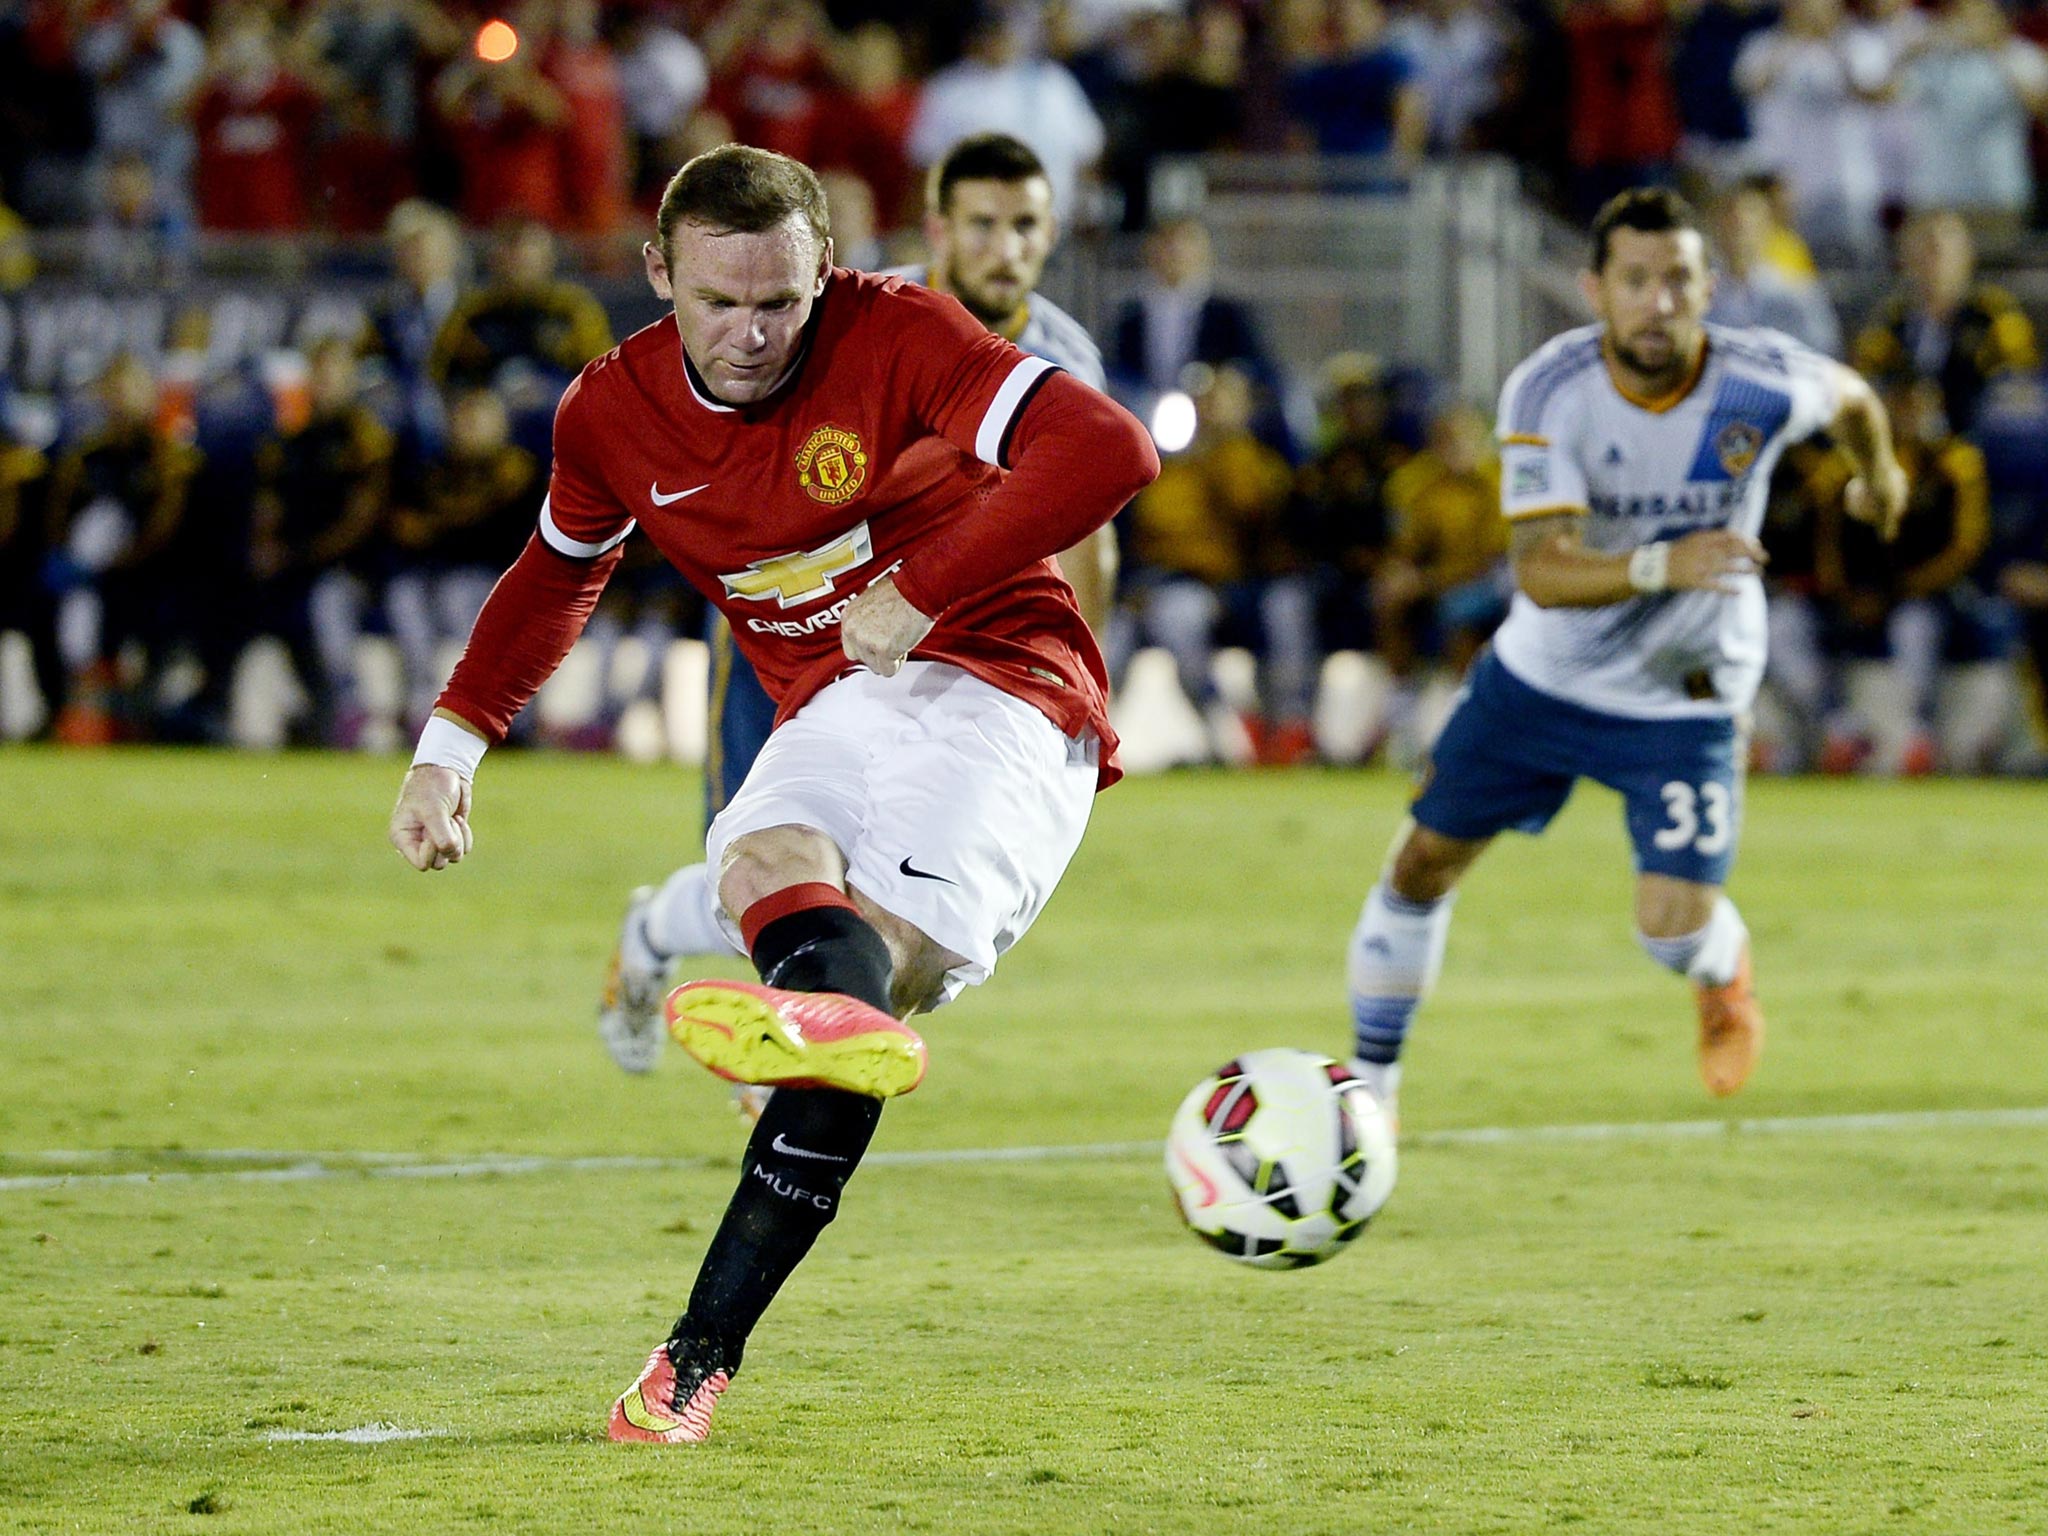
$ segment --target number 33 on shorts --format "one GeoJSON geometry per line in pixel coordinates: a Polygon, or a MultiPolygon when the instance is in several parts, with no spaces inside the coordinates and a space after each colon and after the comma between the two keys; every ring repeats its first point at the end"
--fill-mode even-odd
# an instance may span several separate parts
{"type": "Polygon", "coordinates": [[[1651,837],[1655,848],[1669,853],[1688,848],[1711,859],[1728,851],[1734,838],[1736,820],[1733,795],[1727,784],[1711,780],[1696,787],[1677,779],[1664,784],[1660,792],[1670,822],[1651,837]]]}

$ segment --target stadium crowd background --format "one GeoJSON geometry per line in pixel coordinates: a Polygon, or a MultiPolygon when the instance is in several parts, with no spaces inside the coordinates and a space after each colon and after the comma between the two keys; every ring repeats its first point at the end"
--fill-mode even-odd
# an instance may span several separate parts
{"type": "MultiPolygon", "coordinates": [[[[1462,401],[1400,359],[1337,354],[1309,379],[1278,365],[1253,294],[1219,292],[1201,219],[1151,205],[1162,161],[1220,151],[1277,151],[1398,179],[1427,159],[1505,154],[1554,207],[1578,218],[1626,184],[1680,184],[1711,210],[1723,280],[1715,318],[1776,325],[1863,368],[1886,392],[1916,490],[1899,546],[1872,546],[1839,513],[1844,469],[1822,444],[1789,457],[1772,503],[1773,731],[1766,767],[2038,772],[2039,738],[1936,730],[1938,682],[1951,662],[2013,665],[2036,701],[2048,661],[2048,397],[2029,315],[1978,267],[2029,259],[2048,159],[2048,5],[1647,0],[1096,0],[983,8],[922,0],[468,4],[450,0],[10,0],[0,4],[0,295],[17,296],[0,341],[0,623],[29,642],[39,701],[0,714],[67,742],[222,739],[237,662],[253,635],[283,639],[307,694],[298,739],[384,747],[409,738],[494,576],[524,543],[545,487],[551,408],[580,365],[659,311],[632,291],[637,247],[666,176],[694,152],[732,138],[792,153],[825,173],[841,262],[868,267],[918,260],[922,170],[967,132],[1008,130],[1039,152],[1069,231],[1143,232],[1146,277],[1099,333],[1112,384],[1177,446],[1159,482],[1119,520],[1126,563],[1112,662],[1161,644],[1222,758],[1304,761],[1325,656],[1366,650],[1390,679],[1371,730],[1342,754],[1416,750],[1423,680],[1455,675],[1503,612],[1508,587],[1487,401],[1462,401]],[[226,347],[222,329],[270,322],[194,296],[221,271],[285,295],[333,281],[353,302],[295,307],[287,346],[226,347]],[[1848,682],[1855,663],[1881,664],[1911,729],[1883,754],[1848,682]],[[364,629],[395,640],[405,685],[379,718],[355,672],[364,629]],[[1212,651],[1231,643],[1260,658],[1255,692],[1219,690],[1212,651]],[[1838,315],[1820,270],[1871,274],[1869,311],[1838,315]]],[[[645,550],[621,571],[591,631],[601,705],[559,740],[600,747],[654,675],[610,664],[628,635],[653,656],[702,625],[701,605],[645,550]]]]}

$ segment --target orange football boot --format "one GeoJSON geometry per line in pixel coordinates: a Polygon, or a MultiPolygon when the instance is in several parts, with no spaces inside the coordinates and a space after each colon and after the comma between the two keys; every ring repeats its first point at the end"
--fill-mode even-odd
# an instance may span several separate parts
{"type": "Polygon", "coordinates": [[[1700,1075],[1709,1092],[1720,1098],[1733,1094],[1745,1084],[1761,1056],[1764,1034],[1764,1018],[1753,988],[1750,946],[1745,940],[1735,977],[1719,987],[1694,983],[1699,1022],[1698,1049],[1700,1075]]]}

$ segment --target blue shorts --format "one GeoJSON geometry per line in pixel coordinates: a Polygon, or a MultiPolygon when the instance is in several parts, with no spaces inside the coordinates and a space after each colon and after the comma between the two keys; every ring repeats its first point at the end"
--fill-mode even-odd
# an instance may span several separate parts
{"type": "Polygon", "coordinates": [[[1735,857],[1741,815],[1740,727],[1732,717],[1641,719],[1610,715],[1552,697],[1516,679],[1489,649],[1474,665],[1457,704],[1433,748],[1412,813],[1419,824],[1448,838],[1483,841],[1508,828],[1537,834],[1557,815],[1580,777],[1590,778],[1622,794],[1637,870],[1715,886],[1724,885],[1735,857]]]}
{"type": "Polygon", "coordinates": [[[707,620],[706,639],[710,649],[708,743],[705,779],[705,828],[733,798],[765,745],[775,720],[776,706],[765,692],[751,664],[738,652],[725,619],[714,610],[707,620]]]}

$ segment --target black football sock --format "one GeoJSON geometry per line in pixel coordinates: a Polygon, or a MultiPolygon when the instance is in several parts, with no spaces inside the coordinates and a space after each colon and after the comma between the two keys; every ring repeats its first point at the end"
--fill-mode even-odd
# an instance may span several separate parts
{"type": "Polygon", "coordinates": [[[829,991],[851,996],[893,1015],[890,997],[891,959],[885,942],[874,926],[849,904],[813,905],[776,917],[759,927],[749,949],[763,984],[794,991],[829,991]]]}
{"type": "Polygon", "coordinates": [[[772,1095],[743,1155],[741,1179],[701,1265],[684,1317],[675,1326],[671,1348],[701,1348],[731,1371],[736,1371],[747,1337],[776,1294],[838,1211],[841,1193],[869,1143],[880,1116],[882,1100],[837,1090],[780,1088],[772,1095]]]}
{"type": "MultiPolygon", "coordinates": [[[[837,1090],[780,1088],[774,1092],[746,1147],[739,1184],[703,1260],[687,1308],[670,1338],[672,1356],[715,1361],[736,1372],[747,1337],[776,1294],[836,1214],[844,1187],[867,1147],[881,1114],[882,1100],[837,1090]]],[[[889,1012],[890,961],[886,945],[872,925],[847,905],[831,904],[803,908],[767,922],[755,935],[752,956],[765,984],[796,991],[828,991],[849,995],[889,1012]]]]}

